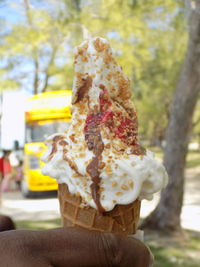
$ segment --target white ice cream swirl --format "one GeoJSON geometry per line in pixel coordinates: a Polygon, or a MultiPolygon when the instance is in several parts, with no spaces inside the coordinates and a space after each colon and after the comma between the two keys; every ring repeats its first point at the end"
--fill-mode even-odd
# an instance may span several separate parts
{"type": "Polygon", "coordinates": [[[72,115],[72,121],[70,126],[66,133],[56,134],[49,137],[46,141],[48,148],[42,159],[46,162],[43,173],[57,179],[58,183],[66,183],[71,194],[76,194],[81,196],[82,200],[82,205],[88,205],[101,211],[109,211],[113,209],[116,204],[128,204],[139,198],[151,199],[154,193],[160,190],[166,185],[168,176],[162,164],[154,159],[153,155],[150,151],[146,151],[139,145],[137,137],[137,115],[131,99],[131,92],[129,80],[124,75],[121,68],[115,61],[110,47],[107,41],[102,38],[96,37],[84,42],[76,49],[75,56],[75,75],[73,87],[72,104],[73,104],[72,115]]]}

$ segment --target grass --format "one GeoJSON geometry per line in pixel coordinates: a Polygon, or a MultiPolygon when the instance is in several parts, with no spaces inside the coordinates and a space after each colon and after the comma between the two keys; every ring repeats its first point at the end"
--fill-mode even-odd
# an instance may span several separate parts
{"type": "MultiPolygon", "coordinates": [[[[154,267],[172,267],[176,266],[177,267],[181,266],[188,267],[198,267],[200,260],[200,253],[199,255],[200,247],[200,232],[188,231],[184,231],[184,238],[176,237],[162,236],[158,234],[160,233],[155,232],[151,232],[145,231],[146,244],[150,247],[151,250],[154,255],[155,259],[154,267]]],[[[30,220],[16,222],[17,228],[19,229],[42,230],[56,228],[61,226],[61,222],[60,219],[51,219],[53,220],[37,221],[28,221],[30,220]]]]}
{"type": "Polygon", "coordinates": [[[42,230],[56,228],[61,227],[61,221],[58,217],[58,219],[45,220],[41,221],[33,221],[27,220],[21,221],[17,221],[16,224],[17,229],[21,229],[42,230]]]}
{"type": "Polygon", "coordinates": [[[193,168],[199,166],[200,166],[200,151],[189,151],[187,158],[186,167],[189,168],[193,168]]]}
{"type": "Polygon", "coordinates": [[[171,237],[162,236],[159,237],[157,233],[149,236],[151,237],[146,241],[155,257],[155,262],[154,267],[172,267],[176,266],[177,267],[181,266],[188,267],[199,267],[200,257],[199,253],[200,249],[200,233],[192,231],[185,231],[184,237],[175,238],[171,237]]]}

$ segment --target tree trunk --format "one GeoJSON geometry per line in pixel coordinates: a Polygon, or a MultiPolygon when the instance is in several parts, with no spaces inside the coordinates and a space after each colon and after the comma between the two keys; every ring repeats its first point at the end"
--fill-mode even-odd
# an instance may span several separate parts
{"type": "Polygon", "coordinates": [[[34,71],[33,86],[33,93],[34,95],[38,94],[39,77],[38,75],[39,71],[39,64],[37,56],[37,52],[33,47],[34,66],[34,71]]]}
{"type": "MultiPolygon", "coordinates": [[[[34,67],[33,88],[33,95],[38,94],[39,78],[39,74],[38,76],[39,71],[39,67],[38,56],[37,50],[34,46],[32,49],[34,63],[34,67]]],[[[33,23],[32,22],[32,18],[30,10],[30,5],[29,0],[24,0],[23,2],[24,4],[26,16],[27,21],[29,26],[32,27],[33,23]]]]}
{"type": "Polygon", "coordinates": [[[188,145],[192,123],[192,119],[200,88],[200,0],[194,0],[190,2],[189,27],[189,39],[187,52],[175,94],[171,109],[169,123],[166,134],[166,146],[164,158],[164,164],[169,175],[169,182],[166,188],[161,193],[161,198],[159,203],[153,212],[146,218],[142,224],[142,228],[146,227],[147,228],[163,230],[174,231],[181,229],[180,217],[183,203],[184,187],[184,172],[188,147],[188,145]]]}
{"type": "Polygon", "coordinates": [[[55,59],[56,54],[58,47],[58,45],[54,45],[52,48],[52,50],[50,58],[45,71],[44,72],[45,75],[44,82],[43,86],[41,90],[42,93],[46,92],[48,85],[50,76],[49,72],[51,67],[52,66],[55,59]]]}

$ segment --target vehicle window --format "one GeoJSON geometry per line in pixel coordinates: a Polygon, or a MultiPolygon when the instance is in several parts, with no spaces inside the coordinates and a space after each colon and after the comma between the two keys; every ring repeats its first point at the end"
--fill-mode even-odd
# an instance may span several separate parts
{"type": "Polygon", "coordinates": [[[36,123],[29,125],[27,125],[26,130],[26,142],[42,142],[49,136],[55,133],[62,133],[66,131],[69,128],[70,122],[64,121],[60,121],[60,120],[58,121],[51,121],[40,123],[36,123]]]}

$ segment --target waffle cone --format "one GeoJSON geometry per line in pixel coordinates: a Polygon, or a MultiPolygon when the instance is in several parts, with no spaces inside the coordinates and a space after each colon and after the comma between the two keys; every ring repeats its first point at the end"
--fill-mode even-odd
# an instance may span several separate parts
{"type": "Polygon", "coordinates": [[[66,184],[59,184],[58,191],[58,196],[60,204],[60,208],[63,225],[64,227],[77,226],[91,230],[106,232],[111,232],[128,235],[136,233],[138,222],[139,221],[140,207],[141,202],[139,200],[135,200],[133,203],[126,205],[116,205],[112,211],[106,212],[104,214],[100,213],[95,209],[91,207],[80,207],[81,201],[81,197],[76,196],[69,193],[68,188],[66,184]]]}

